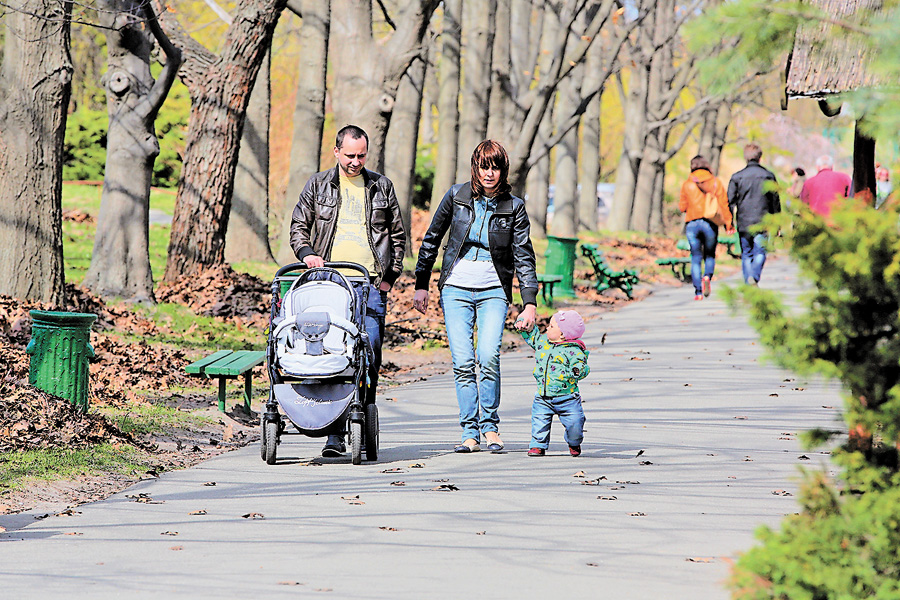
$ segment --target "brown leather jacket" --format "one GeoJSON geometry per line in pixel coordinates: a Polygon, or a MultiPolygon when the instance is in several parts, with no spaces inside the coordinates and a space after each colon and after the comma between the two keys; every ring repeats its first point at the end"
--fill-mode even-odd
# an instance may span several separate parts
{"type": "MultiPolygon", "coordinates": [[[[310,178],[300,195],[299,201],[293,211],[290,232],[290,244],[297,258],[302,261],[306,256],[317,255],[330,261],[338,216],[341,205],[338,165],[332,169],[318,173],[310,178]]],[[[402,271],[406,239],[406,234],[392,182],[386,176],[363,168],[362,173],[365,183],[367,235],[375,260],[377,272],[374,276],[376,286],[382,281],[393,284],[402,271]]]]}
{"type": "Polygon", "coordinates": [[[725,228],[731,230],[732,222],[732,215],[729,209],[726,190],[723,183],[706,169],[694,170],[682,186],[680,195],[679,206],[680,211],[684,213],[686,222],[704,218],[705,194],[710,193],[715,195],[720,208],[720,213],[726,217],[725,228]]]}

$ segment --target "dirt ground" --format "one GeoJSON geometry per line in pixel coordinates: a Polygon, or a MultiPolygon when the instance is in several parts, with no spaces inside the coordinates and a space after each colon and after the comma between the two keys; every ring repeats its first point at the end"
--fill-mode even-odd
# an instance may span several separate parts
{"type": "MultiPolygon", "coordinates": [[[[196,358],[180,348],[144,342],[160,333],[160,326],[125,307],[110,306],[83,289],[69,285],[66,307],[50,307],[0,296],[0,451],[89,446],[101,442],[139,447],[143,468],[126,475],[82,476],[72,480],[30,483],[25,490],[0,492],[0,514],[35,509],[42,511],[60,510],[111,495],[144,478],[157,477],[163,471],[189,467],[211,457],[258,441],[258,414],[268,382],[261,366],[254,377],[255,410],[247,413],[236,398],[238,386],[232,382],[226,413],[217,411],[214,383],[188,378],[183,367],[196,358]],[[29,309],[55,309],[98,314],[90,339],[98,358],[90,365],[91,407],[110,406],[130,410],[143,404],[163,404],[191,414],[196,426],[165,429],[165,433],[137,437],[124,433],[94,410],[85,415],[72,411],[70,405],[27,385],[28,357],[24,349],[31,336],[29,309]],[[123,343],[121,332],[136,334],[142,341],[123,343]]],[[[425,317],[412,310],[414,279],[408,272],[400,278],[390,296],[379,396],[389,400],[392,387],[418,381],[451,368],[439,307],[433,307],[425,317]]],[[[198,314],[214,317],[234,326],[258,330],[261,336],[267,324],[270,283],[223,267],[157,290],[157,300],[185,304],[198,314]]],[[[576,298],[555,307],[576,307],[588,323],[601,314],[647,297],[655,285],[682,285],[667,271],[648,269],[659,256],[681,255],[670,239],[625,241],[612,239],[600,241],[613,268],[627,265],[641,272],[641,284],[630,301],[619,289],[598,294],[588,283],[593,272],[576,270],[576,298]]],[[[524,342],[511,329],[504,336],[504,349],[515,348],[524,342]]],[[[518,311],[511,309],[508,319],[510,327],[518,311]]],[[[539,321],[543,325],[549,317],[545,314],[539,321]]]]}

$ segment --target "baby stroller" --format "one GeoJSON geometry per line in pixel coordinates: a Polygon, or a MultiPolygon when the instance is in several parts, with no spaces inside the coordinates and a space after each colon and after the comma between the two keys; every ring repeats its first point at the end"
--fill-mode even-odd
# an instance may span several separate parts
{"type": "Polygon", "coordinates": [[[371,351],[365,328],[365,316],[368,285],[363,285],[359,298],[349,278],[335,269],[353,269],[368,283],[369,271],[360,264],[346,262],[329,262],[320,268],[308,268],[303,262],[286,265],[278,270],[272,284],[273,295],[266,353],[270,387],[266,409],[261,416],[261,457],[269,464],[276,463],[277,447],[286,427],[285,421],[279,413],[279,406],[300,434],[319,438],[334,432],[334,425],[339,424],[349,433],[352,464],[361,464],[363,450],[368,460],[378,460],[378,414],[374,399],[366,405],[367,374],[371,351]]]}

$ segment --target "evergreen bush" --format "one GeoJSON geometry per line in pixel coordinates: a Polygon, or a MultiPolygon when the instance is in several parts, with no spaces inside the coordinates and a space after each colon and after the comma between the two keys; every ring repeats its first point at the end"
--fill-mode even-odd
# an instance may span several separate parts
{"type": "MultiPolygon", "coordinates": [[[[748,600],[775,599],[900,599],[900,476],[897,463],[897,445],[900,434],[900,223],[896,208],[880,212],[851,200],[825,220],[801,205],[798,216],[775,215],[765,223],[771,232],[780,227],[803,277],[814,285],[799,298],[799,307],[792,309],[773,291],[746,286],[726,292],[733,305],[740,302],[749,309],[752,322],[775,362],[802,375],[820,375],[841,380],[845,388],[844,417],[849,434],[833,452],[833,460],[841,469],[840,481],[831,481],[824,472],[804,471],[800,498],[801,512],[787,517],[778,532],[763,526],[756,534],[763,544],[747,552],[736,564],[731,582],[733,597],[748,600]]],[[[809,447],[823,444],[840,432],[813,430],[803,437],[809,447]]]]}

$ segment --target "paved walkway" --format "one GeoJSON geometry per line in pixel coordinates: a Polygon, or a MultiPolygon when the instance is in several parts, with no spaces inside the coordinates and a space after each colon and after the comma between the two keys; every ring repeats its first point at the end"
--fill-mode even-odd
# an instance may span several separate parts
{"type": "MultiPolygon", "coordinates": [[[[792,375],[760,361],[761,347],[742,316],[733,316],[717,297],[694,303],[690,288],[658,289],[650,298],[588,323],[592,373],[582,387],[588,421],[583,457],[570,458],[556,422],[548,457],[527,458],[533,362],[526,352],[503,355],[502,429],[508,452],[458,455],[447,452],[458,439],[454,389],[449,374],[393,390],[381,401],[382,455],[378,464],[349,465],[349,460],[313,460],[323,442],[295,435],[286,437],[276,467],[261,462],[257,445],[218,457],[195,468],[141,483],[103,502],[78,507],[73,515],[35,520],[30,514],[0,517],[9,532],[0,535],[0,585],[6,598],[273,598],[320,595],[337,598],[525,598],[728,599],[723,583],[735,554],[754,545],[753,531],[761,524],[776,526],[784,514],[795,512],[797,468],[827,465],[827,455],[801,451],[796,434],[814,426],[835,426],[841,402],[836,385],[797,381],[792,375]],[[139,493],[153,502],[133,501],[139,493]],[[265,518],[243,518],[254,512],[265,518]]],[[[767,265],[764,286],[787,289],[794,284],[794,270],[783,258],[767,265]]]]}

